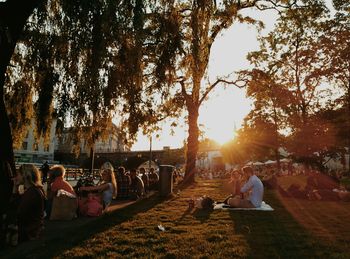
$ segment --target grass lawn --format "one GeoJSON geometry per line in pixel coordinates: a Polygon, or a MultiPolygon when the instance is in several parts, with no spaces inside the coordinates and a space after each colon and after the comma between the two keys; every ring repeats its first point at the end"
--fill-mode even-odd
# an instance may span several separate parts
{"type": "MultiPolygon", "coordinates": [[[[70,227],[59,230],[37,241],[23,244],[16,248],[0,254],[1,258],[105,258],[113,257],[122,258],[240,258],[349,258],[350,254],[349,242],[350,238],[350,203],[313,202],[288,198],[283,199],[273,191],[266,189],[265,200],[276,210],[272,211],[222,211],[188,210],[188,199],[193,196],[207,195],[216,200],[223,200],[226,195],[223,191],[221,180],[198,180],[196,185],[185,189],[168,199],[163,199],[157,196],[146,199],[130,206],[93,220],[85,220],[80,219],[70,222],[70,227]],[[165,231],[161,231],[156,227],[160,224],[165,227],[165,231]]],[[[62,222],[57,222],[58,227],[62,222]]]]}

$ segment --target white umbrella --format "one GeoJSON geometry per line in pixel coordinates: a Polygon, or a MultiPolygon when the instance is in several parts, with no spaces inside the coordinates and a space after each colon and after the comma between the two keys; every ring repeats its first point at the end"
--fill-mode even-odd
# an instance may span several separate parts
{"type": "Polygon", "coordinates": [[[277,162],[275,161],[269,160],[264,163],[266,165],[270,164],[274,164],[277,162]]]}
{"type": "Polygon", "coordinates": [[[264,165],[264,163],[257,161],[258,162],[254,162],[253,165],[257,166],[264,165]]]}
{"type": "Polygon", "coordinates": [[[284,158],[279,161],[281,162],[291,162],[291,160],[286,158],[284,158]]]}

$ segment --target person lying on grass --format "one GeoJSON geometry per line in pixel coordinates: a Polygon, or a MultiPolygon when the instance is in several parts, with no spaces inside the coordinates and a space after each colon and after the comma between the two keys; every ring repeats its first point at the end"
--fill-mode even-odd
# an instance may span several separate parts
{"type": "Polygon", "coordinates": [[[255,175],[254,171],[251,166],[247,166],[242,169],[244,175],[248,177],[249,177],[248,181],[244,184],[240,191],[241,195],[239,196],[232,196],[232,195],[225,200],[225,203],[232,207],[239,208],[256,208],[261,206],[263,198],[264,188],[263,184],[259,178],[255,175]],[[248,196],[249,192],[251,192],[250,195],[249,194],[248,196]]]}

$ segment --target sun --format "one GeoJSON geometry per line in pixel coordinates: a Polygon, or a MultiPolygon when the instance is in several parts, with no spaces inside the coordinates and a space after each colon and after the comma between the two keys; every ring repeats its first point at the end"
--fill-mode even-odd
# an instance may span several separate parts
{"type": "Polygon", "coordinates": [[[234,88],[226,89],[218,88],[212,98],[208,100],[200,110],[199,125],[204,125],[200,128],[204,133],[205,137],[213,140],[222,145],[234,139],[237,135],[236,130],[240,128],[244,118],[250,112],[250,101],[245,96],[245,92],[241,89],[234,88]]]}
{"type": "Polygon", "coordinates": [[[221,128],[216,128],[212,129],[207,131],[209,132],[205,133],[206,137],[213,140],[217,142],[218,144],[223,145],[235,139],[236,135],[236,131],[232,130],[234,129],[229,130],[225,130],[221,128]]]}

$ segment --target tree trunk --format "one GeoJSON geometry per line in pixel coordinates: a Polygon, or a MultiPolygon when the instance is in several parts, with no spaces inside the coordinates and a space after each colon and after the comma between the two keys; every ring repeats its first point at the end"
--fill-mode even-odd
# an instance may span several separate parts
{"type": "MultiPolygon", "coordinates": [[[[6,36],[6,31],[2,28],[0,28],[0,47],[0,97],[1,95],[0,104],[0,160],[4,163],[8,162],[12,169],[14,175],[15,173],[15,166],[13,148],[13,144],[11,130],[8,116],[5,104],[4,95],[5,91],[4,87],[6,70],[11,58],[14,48],[14,46],[9,43],[6,36]]],[[[9,200],[12,192],[12,182],[9,175],[1,169],[1,175],[0,177],[1,181],[0,186],[1,192],[1,196],[0,201],[5,207],[9,200]]]]}
{"type": "Polygon", "coordinates": [[[348,111],[347,122],[347,126],[348,136],[346,142],[347,140],[347,145],[348,151],[347,149],[348,158],[348,162],[347,160],[348,166],[348,170],[347,172],[349,177],[350,175],[350,81],[349,79],[348,84],[347,99],[348,111]]]}
{"type": "MultiPolygon", "coordinates": [[[[15,165],[13,149],[13,143],[11,129],[4,99],[5,89],[5,79],[6,71],[11,59],[17,41],[29,16],[33,13],[34,9],[38,6],[41,1],[39,0],[28,0],[24,1],[20,0],[8,0],[5,2],[0,3],[0,148],[0,159],[9,163],[15,175],[15,165]]],[[[0,171],[0,178],[1,180],[0,185],[1,191],[5,193],[0,198],[1,206],[5,207],[9,200],[12,189],[12,182],[8,175],[3,171],[0,171]]]]}
{"type": "Polygon", "coordinates": [[[280,156],[278,148],[279,147],[275,148],[274,153],[275,151],[275,156],[277,164],[277,168],[278,172],[276,173],[280,173],[281,171],[281,167],[280,156]]]}
{"type": "Polygon", "coordinates": [[[94,171],[93,173],[94,167],[94,158],[95,154],[93,145],[90,149],[90,176],[94,177],[92,176],[94,176],[94,171]]]}
{"type": "Polygon", "coordinates": [[[185,173],[185,177],[184,181],[187,183],[194,183],[195,181],[196,167],[196,161],[198,150],[198,144],[199,130],[198,126],[199,106],[197,105],[192,105],[188,110],[188,122],[189,126],[188,133],[189,133],[187,142],[186,163],[185,173]]]}

